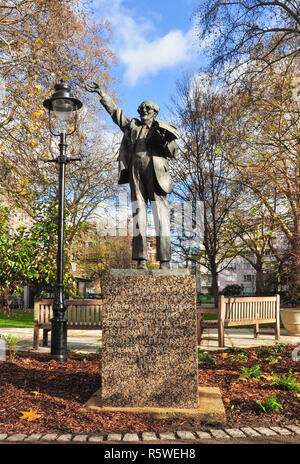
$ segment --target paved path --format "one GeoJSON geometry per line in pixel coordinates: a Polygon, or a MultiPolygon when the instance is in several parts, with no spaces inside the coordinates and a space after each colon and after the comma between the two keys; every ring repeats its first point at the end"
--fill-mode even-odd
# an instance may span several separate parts
{"type": "MultiPolygon", "coordinates": [[[[260,334],[257,339],[254,338],[252,329],[246,328],[227,328],[225,331],[225,347],[239,347],[248,348],[266,345],[273,345],[277,342],[274,336],[274,332],[272,328],[264,329],[264,332],[260,334]]],[[[72,350],[87,353],[97,352],[98,347],[102,344],[102,330],[72,330],[68,329],[68,348],[72,350]]],[[[33,328],[0,328],[0,335],[4,335],[11,334],[20,339],[17,346],[21,350],[31,350],[33,345],[33,328]]],[[[200,347],[209,351],[218,349],[217,329],[205,329],[200,347]]],[[[300,345],[300,337],[289,336],[283,328],[281,331],[280,343],[296,345],[300,345]]],[[[38,352],[49,352],[50,348],[40,346],[38,352]]],[[[49,343],[50,345],[50,336],[49,343]]]]}

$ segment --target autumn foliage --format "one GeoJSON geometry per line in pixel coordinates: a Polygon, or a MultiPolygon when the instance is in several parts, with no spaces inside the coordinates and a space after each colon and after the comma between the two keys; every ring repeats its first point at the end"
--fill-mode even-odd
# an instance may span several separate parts
{"type": "MultiPolygon", "coordinates": [[[[44,185],[45,175],[39,160],[52,156],[53,147],[51,143],[47,126],[48,116],[42,105],[43,100],[50,96],[56,83],[62,78],[70,82],[76,95],[82,98],[84,82],[92,77],[98,79],[107,87],[111,83],[110,68],[114,61],[114,57],[108,46],[110,32],[109,23],[98,24],[91,20],[87,4],[81,0],[13,0],[0,3],[0,81],[2,90],[1,94],[0,123],[0,163],[1,185],[15,201],[19,200],[28,206],[30,195],[38,190],[35,184],[44,185]]],[[[89,106],[88,95],[84,93],[84,104],[89,106]]]]}

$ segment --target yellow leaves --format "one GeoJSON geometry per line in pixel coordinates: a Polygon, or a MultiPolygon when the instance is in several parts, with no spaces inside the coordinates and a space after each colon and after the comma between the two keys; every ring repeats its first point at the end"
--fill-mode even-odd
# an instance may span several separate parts
{"type": "Polygon", "coordinates": [[[268,381],[272,381],[273,380],[273,376],[270,374],[262,374],[261,377],[262,378],[268,381]]]}
{"type": "Polygon", "coordinates": [[[29,393],[35,394],[33,395],[38,396],[42,394],[38,391],[32,391],[29,393]]]}
{"type": "Polygon", "coordinates": [[[38,146],[38,142],[34,141],[36,140],[31,140],[29,143],[31,147],[35,147],[38,146]]]}
{"type": "MultiPolygon", "coordinates": [[[[42,115],[44,114],[44,110],[38,110],[40,111],[35,111],[32,113],[32,117],[34,118],[38,118],[42,115]]],[[[40,85],[39,87],[41,87],[40,85]]]]}
{"type": "Polygon", "coordinates": [[[38,38],[37,37],[34,41],[36,45],[42,45],[43,44],[43,40],[42,40],[38,38]]]}
{"type": "Polygon", "coordinates": [[[36,413],[38,412],[34,410],[33,411],[31,407],[29,411],[20,411],[23,415],[22,414],[21,419],[27,420],[28,422],[31,421],[35,420],[41,417],[42,416],[36,413]]]}

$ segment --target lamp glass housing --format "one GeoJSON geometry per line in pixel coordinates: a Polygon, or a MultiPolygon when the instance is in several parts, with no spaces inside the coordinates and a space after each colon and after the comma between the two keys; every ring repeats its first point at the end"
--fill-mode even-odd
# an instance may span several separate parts
{"type": "Polygon", "coordinates": [[[59,99],[54,99],[52,103],[53,111],[55,115],[56,118],[60,121],[69,121],[72,117],[72,113],[74,109],[74,105],[73,101],[68,99],[61,98],[59,99]]]}

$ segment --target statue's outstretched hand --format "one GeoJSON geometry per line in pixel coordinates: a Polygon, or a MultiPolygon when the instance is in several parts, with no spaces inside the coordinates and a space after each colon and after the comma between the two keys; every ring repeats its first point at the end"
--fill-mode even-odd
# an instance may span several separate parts
{"type": "Polygon", "coordinates": [[[101,96],[105,93],[103,88],[98,82],[94,82],[91,84],[87,84],[85,85],[85,89],[90,92],[96,92],[101,96]]]}

